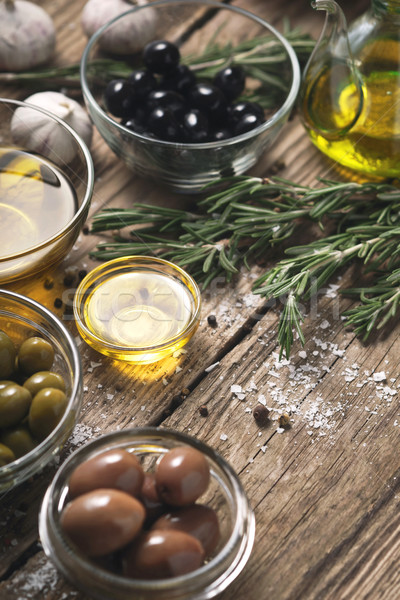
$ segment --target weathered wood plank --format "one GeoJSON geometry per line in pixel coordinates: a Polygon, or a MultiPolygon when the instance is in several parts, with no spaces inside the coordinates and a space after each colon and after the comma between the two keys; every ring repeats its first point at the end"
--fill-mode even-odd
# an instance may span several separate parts
{"type": "MultiPolygon", "coordinates": [[[[399,451],[398,360],[400,346],[395,329],[365,346],[344,328],[339,313],[350,301],[321,295],[304,326],[308,343],[303,351],[297,344],[289,365],[276,362],[278,307],[267,311],[262,300],[251,295],[252,275],[262,267],[255,267],[251,275],[243,273],[230,287],[219,281],[204,295],[203,322],[184,355],[147,368],[113,363],[80,343],[87,389],[79,429],[63,455],[75,448],[78,442],[108,430],[154,422],[192,433],[219,450],[238,471],[257,515],[257,536],[254,552],[244,573],[221,598],[327,599],[398,599],[400,592],[398,569],[399,551],[399,471],[395,458],[399,451]],[[250,412],[262,395],[271,409],[272,422],[265,428],[258,428],[250,412]],[[283,412],[291,413],[291,429],[278,434],[276,418],[283,412]],[[186,387],[190,393],[168,418],[171,400],[186,387]],[[205,318],[212,313],[217,315],[218,328],[210,329],[205,318]],[[241,401],[230,386],[241,385],[244,397],[241,401]],[[201,404],[208,406],[208,418],[198,416],[201,404]],[[218,363],[208,374],[204,369],[218,363]]],[[[42,494],[54,471],[50,470],[1,500],[0,539],[1,575],[8,574],[0,584],[0,598],[15,599],[84,600],[84,596],[63,581],[37,547],[37,512],[42,494]]],[[[93,148],[97,177],[92,213],[104,206],[127,206],[134,199],[182,205],[188,200],[176,198],[127,172],[96,135],[93,148]]],[[[280,175],[313,185],[319,176],[344,176],[312,148],[297,117],[252,171],[267,176],[274,164],[284,162],[280,175]]],[[[85,44],[78,26],[81,3],[59,0],[50,6],[61,30],[57,62],[69,62],[85,44]],[[70,39],[76,44],[68,50],[70,39]]],[[[243,0],[240,4],[262,14],[279,27],[284,14],[306,31],[319,32],[323,18],[298,2],[286,0],[278,4],[259,0],[243,0]]],[[[98,238],[80,235],[76,248],[53,276],[56,283],[51,295],[44,291],[42,278],[34,290],[42,302],[51,306],[55,294],[69,298],[62,282],[65,267],[70,264],[89,269],[93,263],[86,257],[98,238]]],[[[350,18],[368,5],[366,1],[343,7],[350,18]]],[[[355,274],[349,271],[340,283],[346,285],[355,274]]],[[[73,322],[65,322],[76,333],[73,322]]]]}

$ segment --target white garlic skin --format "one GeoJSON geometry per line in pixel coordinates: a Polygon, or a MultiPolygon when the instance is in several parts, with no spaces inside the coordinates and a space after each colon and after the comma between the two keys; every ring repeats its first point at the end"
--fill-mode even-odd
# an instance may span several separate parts
{"type": "Polygon", "coordinates": [[[54,25],[52,19],[44,9],[26,0],[1,0],[0,5],[0,71],[22,71],[47,62],[52,56],[54,52],[56,37],[54,25]]]}
{"type": "MultiPolygon", "coordinates": [[[[149,42],[155,39],[156,35],[158,18],[155,10],[150,7],[144,10],[140,10],[131,14],[120,20],[102,34],[98,41],[100,47],[105,50],[120,55],[135,53],[141,50],[149,42]]],[[[101,27],[117,16],[133,8],[137,5],[147,5],[143,0],[137,0],[135,4],[124,0],[89,0],[84,7],[81,18],[82,28],[89,38],[101,27]]]]}
{"type": "MultiPolygon", "coordinates": [[[[61,125],[49,118],[46,114],[29,107],[19,107],[15,112],[12,118],[10,127],[12,139],[14,144],[45,157],[59,165],[70,163],[76,155],[78,150],[78,144],[70,134],[61,125]]],[[[38,106],[68,123],[89,147],[92,139],[93,127],[92,123],[84,108],[76,101],[58,92],[47,91],[34,94],[25,99],[25,102],[38,106]]]]}

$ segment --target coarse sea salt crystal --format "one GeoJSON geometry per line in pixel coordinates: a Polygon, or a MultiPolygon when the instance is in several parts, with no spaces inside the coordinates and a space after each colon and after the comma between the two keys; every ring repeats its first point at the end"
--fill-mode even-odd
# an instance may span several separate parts
{"type": "Polygon", "coordinates": [[[237,384],[232,384],[230,388],[230,391],[235,394],[242,393],[242,388],[241,386],[237,384]]]}
{"type": "Polygon", "coordinates": [[[385,381],[386,379],[386,375],[384,371],[380,371],[373,374],[373,380],[376,382],[385,381]]]}
{"type": "Polygon", "coordinates": [[[223,432],[220,436],[220,440],[222,441],[226,441],[228,438],[228,436],[224,433],[223,432]]]}

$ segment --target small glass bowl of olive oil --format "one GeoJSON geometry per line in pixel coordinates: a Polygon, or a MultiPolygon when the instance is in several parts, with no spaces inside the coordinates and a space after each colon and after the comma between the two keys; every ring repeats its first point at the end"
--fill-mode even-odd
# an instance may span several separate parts
{"type": "Polygon", "coordinates": [[[73,245],[87,216],[92,196],[94,177],[92,158],[88,149],[80,137],[68,124],[49,112],[39,107],[14,100],[0,98],[0,284],[31,276],[61,261],[73,245]],[[56,161],[51,158],[55,152],[49,131],[56,132],[68,148],[68,156],[56,151],[56,161]],[[15,141],[14,127],[25,126],[27,133],[25,146],[15,141]],[[26,121],[26,111],[36,113],[42,126],[35,128],[26,121]]]}
{"type": "Polygon", "coordinates": [[[156,362],[172,354],[184,346],[194,334],[199,324],[201,301],[200,291],[195,281],[181,268],[166,260],[145,256],[130,256],[111,260],[93,269],[81,282],[74,297],[74,314],[78,330],[83,339],[97,351],[115,359],[141,364],[156,362]]]}

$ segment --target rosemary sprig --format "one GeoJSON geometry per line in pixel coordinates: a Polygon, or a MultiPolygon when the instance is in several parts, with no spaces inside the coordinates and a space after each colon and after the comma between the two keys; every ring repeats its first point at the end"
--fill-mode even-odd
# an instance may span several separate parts
{"type": "MultiPolygon", "coordinates": [[[[212,41],[203,53],[186,58],[185,62],[198,72],[199,76],[211,75],[224,65],[232,62],[239,63],[245,67],[248,76],[259,80],[261,86],[270,85],[274,95],[285,90],[287,86],[282,79],[282,68],[287,61],[287,56],[282,51],[282,47],[272,35],[266,35],[248,41],[233,48],[228,42],[224,47],[212,41]]],[[[0,72],[0,83],[7,84],[29,86],[45,89],[61,86],[80,89],[80,63],[70,65],[64,66],[53,66],[20,72],[0,72]]],[[[104,83],[116,78],[125,78],[131,73],[133,66],[125,61],[105,58],[92,60],[88,68],[88,76],[95,83],[104,83]]],[[[284,21],[284,35],[291,44],[295,51],[301,64],[305,63],[314,48],[315,42],[308,34],[301,33],[298,29],[292,29],[287,21],[284,21]]]]}
{"type": "Polygon", "coordinates": [[[358,333],[369,332],[376,326],[382,326],[397,312],[400,296],[400,189],[389,183],[372,182],[366,183],[321,181],[321,187],[313,189],[280,178],[264,179],[254,177],[240,176],[220,180],[218,186],[209,186],[204,190],[209,192],[196,206],[196,210],[172,209],[141,204],[128,209],[108,209],[94,216],[92,232],[119,230],[113,240],[100,243],[91,255],[99,259],[108,259],[133,253],[145,254],[156,253],[185,267],[206,287],[214,277],[224,274],[229,281],[241,264],[249,265],[250,259],[264,253],[268,247],[279,244],[290,237],[299,225],[318,222],[322,231],[327,222],[334,231],[329,236],[311,241],[308,245],[291,247],[286,250],[287,256],[255,281],[253,292],[266,297],[283,300],[284,306],[279,325],[278,338],[282,354],[289,356],[296,331],[301,343],[305,342],[302,330],[303,316],[301,302],[311,299],[330,278],[352,260],[359,260],[365,275],[370,271],[381,274],[376,285],[365,288],[353,288],[349,293],[360,296],[361,304],[346,314],[358,333]],[[134,226],[128,235],[122,235],[120,231],[129,226],[134,226]]]}
{"type": "Polygon", "coordinates": [[[395,316],[399,307],[400,297],[400,268],[394,269],[389,275],[385,275],[378,279],[373,287],[353,288],[345,290],[346,295],[355,296],[360,298],[361,304],[343,313],[347,318],[348,323],[354,326],[355,332],[366,340],[374,328],[379,329],[383,328],[389,320],[395,316]]]}

